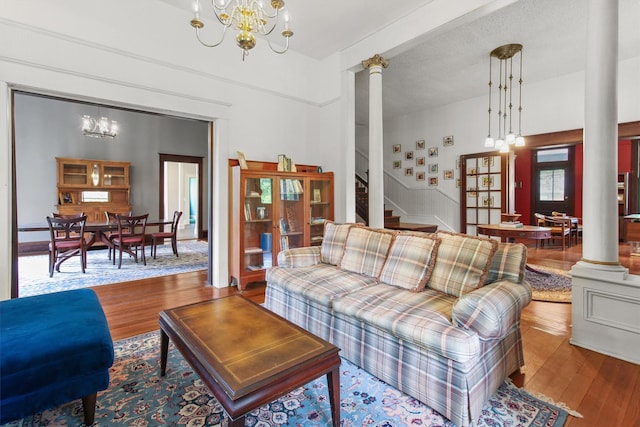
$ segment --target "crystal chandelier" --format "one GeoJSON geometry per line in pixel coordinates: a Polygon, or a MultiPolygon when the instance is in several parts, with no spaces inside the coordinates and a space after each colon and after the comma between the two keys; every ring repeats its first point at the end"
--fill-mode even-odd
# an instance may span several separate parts
{"type": "Polygon", "coordinates": [[[200,36],[200,30],[205,26],[199,15],[200,10],[199,0],[195,1],[194,8],[195,17],[190,21],[191,26],[195,28],[198,41],[206,47],[215,47],[223,43],[227,30],[231,27],[237,31],[235,38],[237,44],[243,51],[243,61],[250,51],[256,44],[256,34],[266,36],[269,46],[275,53],[282,54],[289,49],[289,40],[293,33],[290,28],[290,16],[288,12],[283,10],[284,0],[270,0],[271,11],[266,10],[262,0],[211,0],[211,6],[216,18],[223,26],[222,35],[218,42],[210,44],[203,41],[200,36]],[[273,33],[278,24],[281,15],[284,25],[281,34],[285,40],[285,47],[280,50],[275,48],[268,37],[273,33]]]}
{"type": "Polygon", "coordinates": [[[118,130],[118,123],[114,120],[109,121],[107,117],[102,117],[98,120],[88,115],[84,115],[82,119],[82,131],[85,136],[96,137],[96,138],[101,137],[101,138],[108,137],[115,138],[118,130]]]}
{"type": "Polygon", "coordinates": [[[519,147],[525,145],[524,138],[521,133],[521,120],[522,106],[521,102],[522,92],[522,44],[508,44],[495,48],[490,54],[489,81],[489,105],[488,112],[489,116],[488,131],[484,146],[486,148],[495,148],[502,152],[508,152],[511,145],[519,147]],[[499,85],[497,94],[498,102],[498,135],[495,141],[491,134],[492,92],[492,66],[493,58],[499,59],[499,85]],[[516,136],[512,126],[513,112],[513,57],[518,53],[520,54],[519,69],[518,92],[518,132],[516,136]]]}

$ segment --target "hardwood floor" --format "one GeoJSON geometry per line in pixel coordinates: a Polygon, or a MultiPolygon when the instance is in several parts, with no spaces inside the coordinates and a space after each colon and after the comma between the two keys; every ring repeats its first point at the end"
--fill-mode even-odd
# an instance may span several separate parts
{"type": "MultiPolygon", "coordinates": [[[[533,393],[542,393],[557,402],[565,402],[568,407],[581,413],[585,418],[570,417],[565,425],[570,427],[589,426],[640,426],[640,366],[571,345],[569,341],[571,334],[571,304],[551,303],[534,301],[523,310],[522,329],[526,366],[518,373],[512,375],[515,384],[533,393]]],[[[220,289],[206,286],[206,272],[196,272],[95,287],[108,319],[113,339],[117,340],[158,329],[158,313],[165,309],[237,293],[236,287],[220,289]]],[[[529,263],[567,270],[581,258],[581,245],[563,251],[555,247],[539,249],[529,245],[528,259],[529,263]]],[[[620,262],[634,274],[640,274],[640,257],[630,257],[628,246],[620,244],[620,262]]],[[[242,294],[259,303],[264,301],[264,284],[255,284],[249,286],[242,294]]]]}

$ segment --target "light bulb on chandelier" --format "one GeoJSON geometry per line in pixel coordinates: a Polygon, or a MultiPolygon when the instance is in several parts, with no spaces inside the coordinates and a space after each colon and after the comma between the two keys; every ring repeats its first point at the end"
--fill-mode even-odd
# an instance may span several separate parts
{"type": "Polygon", "coordinates": [[[83,115],[82,120],[82,131],[85,136],[100,138],[108,137],[115,138],[118,132],[118,125],[117,121],[113,120],[110,121],[107,117],[101,117],[100,119],[96,119],[89,115],[83,115]]]}
{"type": "Polygon", "coordinates": [[[484,143],[484,148],[493,148],[497,149],[502,153],[509,152],[509,146],[521,147],[525,145],[525,141],[521,131],[522,103],[522,44],[507,44],[494,49],[490,54],[489,80],[488,133],[484,143]],[[497,94],[498,104],[498,136],[495,141],[491,135],[492,107],[492,88],[493,84],[492,67],[493,58],[499,59],[499,85],[497,94]],[[516,135],[512,128],[513,108],[513,57],[519,53],[520,55],[518,89],[518,134],[516,135]]]}
{"type": "Polygon", "coordinates": [[[213,43],[205,43],[200,36],[200,30],[205,26],[200,17],[200,9],[199,0],[195,0],[194,9],[194,17],[189,23],[196,31],[196,37],[201,44],[207,47],[217,47],[224,41],[227,30],[231,27],[238,30],[235,37],[236,43],[243,51],[243,62],[250,50],[254,48],[257,42],[256,35],[264,36],[271,50],[279,54],[285,53],[289,47],[289,40],[294,34],[290,27],[291,15],[283,9],[285,4],[283,0],[269,0],[272,11],[268,11],[261,0],[211,0],[211,8],[216,18],[223,27],[220,40],[213,43]],[[282,16],[282,29],[280,33],[284,39],[284,48],[278,49],[273,46],[270,37],[278,25],[280,16],[282,16]]]}

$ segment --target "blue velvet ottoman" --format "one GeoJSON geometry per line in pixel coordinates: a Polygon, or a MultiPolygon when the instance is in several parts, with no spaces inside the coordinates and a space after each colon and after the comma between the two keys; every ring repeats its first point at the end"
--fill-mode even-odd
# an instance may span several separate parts
{"type": "Polygon", "coordinates": [[[114,360],[113,345],[104,312],[94,291],[89,289],[82,289],[15,299],[0,302],[0,424],[25,417],[82,397],[85,425],[93,425],[97,392],[109,386],[109,370],[114,360]]]}

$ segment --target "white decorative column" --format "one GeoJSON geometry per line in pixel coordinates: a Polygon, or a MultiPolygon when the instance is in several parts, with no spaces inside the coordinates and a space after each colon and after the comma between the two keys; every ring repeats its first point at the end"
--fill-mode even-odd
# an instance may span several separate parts
{"type": "Polygon", "coordinates": [[[372,57],[362,62],[363,67],[369,69],[369,160],[368,193],[369,226],[376,228],[384,228],[384,197],[383,142],[383,118],[382,95],[382,69],[387,67],[389,62],[377,54],[372,57]]]}
{"type": "Polygon", "coordinates": [[[584,168],[584,173],[583,218],[584,227],[583,248],[583,261],[603,266],[618,266],[618,206],[617,202],[618,146],[617,123],[618,15],[618,0],[589,0],[585,86],[584,168]]]}
{"type": "Polygon", "coordinates": [[[628,276],[628,270],[619,264],[618,249],[617,182],[617,157],[618,153],[617,116],[618,19],[619,0],[589,0],[585,89],[584,166],[583,224],[583,258],[572,269],[572,336],[570,343],[635,363],[640,363],[640,276],[628,276]]]}

